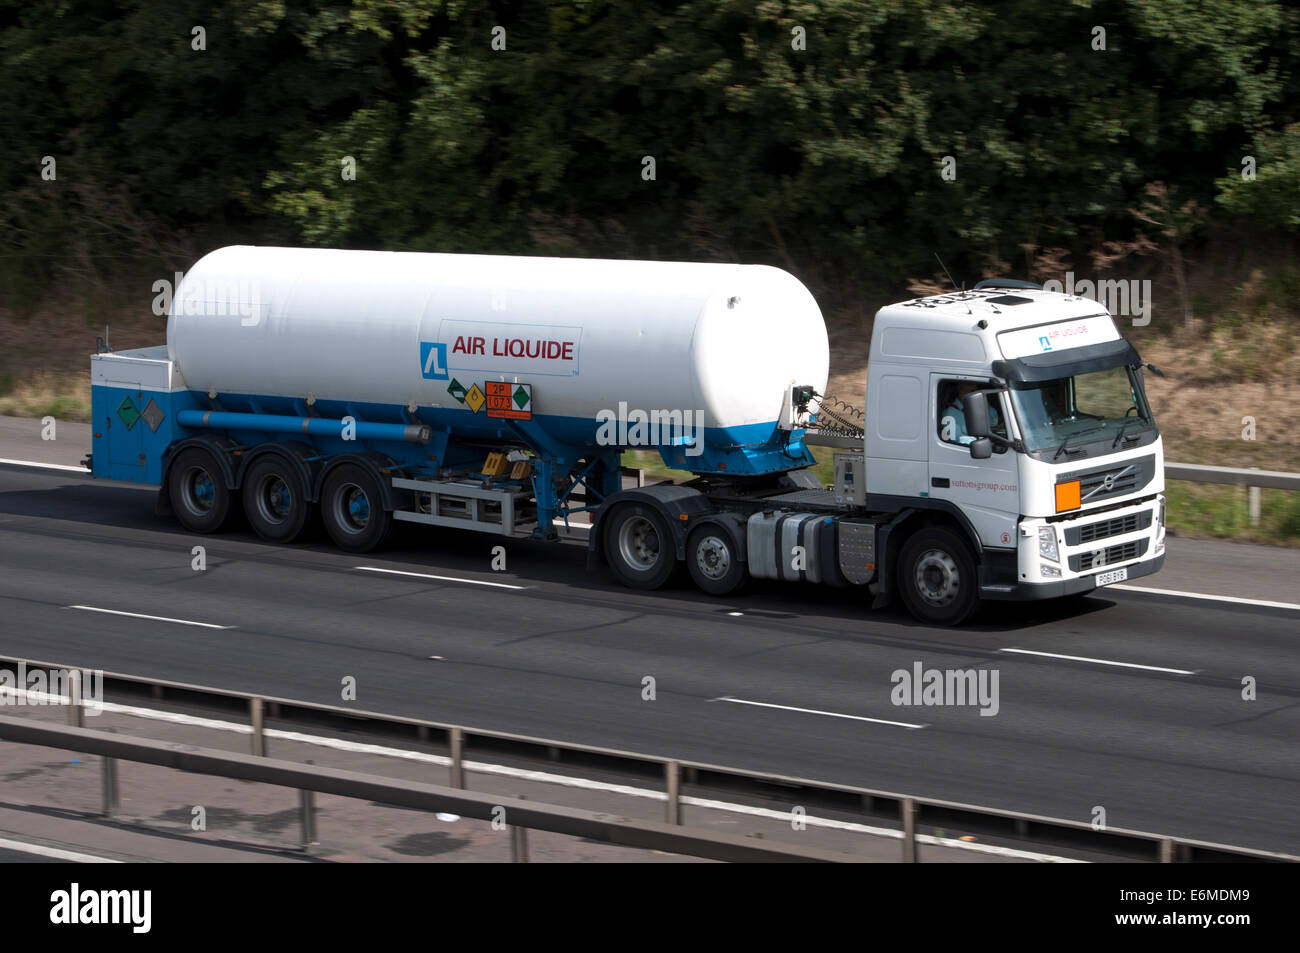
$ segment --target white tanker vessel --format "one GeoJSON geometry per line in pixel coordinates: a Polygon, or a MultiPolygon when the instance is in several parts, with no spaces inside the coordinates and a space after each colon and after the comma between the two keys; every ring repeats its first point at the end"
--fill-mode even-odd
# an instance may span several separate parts
{"type": "Polygon", "coordinates": [[[288,544],[301,534],[316,509],[335,544],[356,552],[381,546],[397,520],[509,536],[556,537],[556,523],[589,512],[591,556],[631,587],[660,587],[682,561],[707,593],[730,594],[752,577],[866,587],[879,605],[895,594],[922,620],[948,625],[964,620],[981,600],[1054,597],[1153,572],[1163,563],[1163,463],[1160,438],[1143,394],[1142,360],[1097,303],[1009,280],[883,308],[874,324],[864,420],[845,422],[820,406],[828,371],[828,338],[817,303],[797,278],[767,266],[405,253],[236,246],[209,253],[184,276],[171,302],[166,346],[92,355],[93,472],[96,477],[160,484],[160,507],[195,532],[218,532],[241,510],[262,538],[288,544]],[[667,465],[693,473],[689,484],[624,487],[623,451],[634,446],[658,451],[667,465]],[[830,489],[811,475],[810,438],[842,446],[830,489]]]}

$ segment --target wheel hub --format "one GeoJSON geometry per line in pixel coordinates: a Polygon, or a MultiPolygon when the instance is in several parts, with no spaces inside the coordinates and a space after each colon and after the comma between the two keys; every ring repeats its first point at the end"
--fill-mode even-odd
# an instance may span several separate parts
{"type": "Polygon", "coordinates": [[[715,580],[724,578],[731,569],[731,556],[729,548],[724,541],[715,536],[710,536],[702,539],[696,550],[696,560],[698,568],[707,578],[715,580]]]}
{"type": "Polygon", "coordinates": [[[931,605],[938,607],[946,606],[955,600],[961,588],[961,574],[956,562],[950,554],[938,549],[931,549],[923,553],[915,564],[915,589],[922,599],[931,605]]]}
{"type": "Polygon", "coordinates": [[[651,569],[657,564],[660,557],[660,542],[658,533],[653,525],[647,518],[637,516],[626,520],[619,529],[618,539],[619,551],[624,563],[636,569],[643,571],[651,569]]]}
{"type": "Polygon", "coordinates": [[[205,514],[210,511],[215,501],[216,491],[213,479],[205,470],[196,467],[189,470],[186,475],[184,483],[185,490],[182,501],[191,512],[198,514],[205,514]]]}
{"type": "Polygon", "coordinates": [[[341,490],[339,495],[341,516],[343,517],[339,522],[346,527],[358,532],[365,529],[370,517],[370,501],[365,492],[355,484],[351,484],[341,490]]]}
{"type": "Polygon", "coordinates": [[[292,492],[283,479],[277,476],[269,476],[263,484],[262,491],[259,495],[259,502],[263,517],[273,522],[278,522],[283,520],[290,514],[293,504],[292,492]]]}

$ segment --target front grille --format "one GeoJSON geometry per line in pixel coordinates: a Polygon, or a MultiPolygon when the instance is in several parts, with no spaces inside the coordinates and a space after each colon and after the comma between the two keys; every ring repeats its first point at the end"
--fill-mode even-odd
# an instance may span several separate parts
{"type": "Polygon", "coordinates": [[[1107,466],[1085,471],[1077,471],[1057,477],[1057,484],[1069,482],[1076,479],[1080,481],[1081,502],[1084,506],[1115,496],[1133,493],[1145,487],[1154,478],[1155,466],[1154,454],[1130,460],[1123,464],[1107,466]]]}
{"type": "Polygon", "coordinates": [[[1097,497],[1133,492],[1137,487],[1137,471],[1133,465],[1120,468],[1091,474],[1081,479],[1081,495],[1084,502],[1097,497]]]}
{"type": "Polygon", "coordinates": [[[1146,529],[1151,525],[1152,515],[1150,509],[1120,517],[1091,523],[1081,526],[1073,526],[1065,529],[1065,538],[1068,545],[1074,546],[1146,529]]]}
{"type": "Polygon", "coordinates": [[[1141,539],[1086,553],[1077,554],[1069,557],[1069,564],[1072,571],[1080,572],[1097,569],[1138,558],[1145,554],[1149,540],[1141,539]]]}

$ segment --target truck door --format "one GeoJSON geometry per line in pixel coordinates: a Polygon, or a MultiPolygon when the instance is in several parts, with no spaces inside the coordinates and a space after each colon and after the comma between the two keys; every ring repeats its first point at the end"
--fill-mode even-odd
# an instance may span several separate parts
{"type": "MultiPolygon", "coordinates": [[[[929,497],[955,503],[974,527],[983,545],[996,548],[1014,548],[1017,544],[1015,532],[1019,517],[1018,461],[1015,452],[995,444],[991,458],[980,460],[971,457],[968,446],[975,439],[966,433],[961,394],[968,389],[987,386],[987,379],[964,378],[958,374],[931,374],[929,429],[929,497]]],[[[1001,394],[991,393],[988,398],[992,428],[998,435],[1007,435],[1007,410],[1001,394]]]]}

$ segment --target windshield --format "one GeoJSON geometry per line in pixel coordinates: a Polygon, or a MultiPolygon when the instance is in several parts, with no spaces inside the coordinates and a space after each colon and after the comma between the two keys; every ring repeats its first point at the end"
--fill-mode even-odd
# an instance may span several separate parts
{"type": "Polygon", "coordinates": [[[1027,449],[1033,452],[1058,449],[1065,445],[1067,452],[1085,443],[1107,440],[1114,444],[1150,429],[1153,421],[1136,371],[1126,366],[1040,382],[1017,384],[1009,392],[1027,449]]]}

